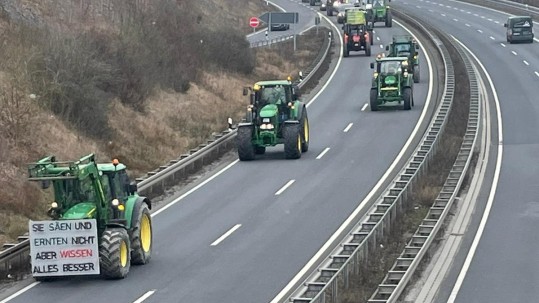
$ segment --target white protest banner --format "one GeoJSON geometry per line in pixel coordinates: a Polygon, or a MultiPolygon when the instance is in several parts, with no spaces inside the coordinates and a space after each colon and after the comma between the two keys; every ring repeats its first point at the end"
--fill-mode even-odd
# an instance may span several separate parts
{"type": "Polygon", "coordinates": [[[97,232],[97,224],[95,219],[84,219],[81,220],[30,221],[29,226],[30,248],[32,272],[33,276],[57,276],[80,275],[91,275],[100,273],[99,266],[99,256],[97,232]]]}

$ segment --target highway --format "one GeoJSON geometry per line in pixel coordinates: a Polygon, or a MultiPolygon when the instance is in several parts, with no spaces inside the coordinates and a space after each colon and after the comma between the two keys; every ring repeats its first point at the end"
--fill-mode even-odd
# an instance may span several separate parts
{"type": "MultiPolygon", "coordinates": [[[[444,282],[436,302],[536,302],[539,295],[539,290],[536,286],[539,276],[539,265],[537,261],[539,220],[539,209],[537,180],[539,176],[537,165],[539,161],[539,138],[537,131],[539,124],[539,106],[537,97],[539,93],[539,39],[532,44],[510,44],[506,42],[504,23],[509,15],[456,1],[406,0],[394,3],[394,7],[422,13],[421,17],[438,26],[445,32],[454,36],[466,46],[481,62],[495,87],[501,111],[501,121],[496,121],[495,125],[502,126],[502,137],[496,138],[492,144],[501,159],[501,165],[496,166],[490,177],[494,177],[494,184],[486,184],[471,225],[465,235],[465,244],[459,252],[454,266],[444,282]]],[[[494,106],[495,98],[491,97],[491,106],[494,106]]],[[[492,119],[496,120],[495,107],[492,119]]]]}
{"type": "MultiPolygon", "coordinates": [[[[13,303],[26,302],[85,302],[89,300],[100,302],[231,302],[240,303],[269,302],[276,296],[319,249],[358,205],[383,175],[399,153],[418,122],[424,108],[429,89],[427,62],[421,50],[421,82],[414,85],[415,106],[411,111],[393,110],[371,112],[367,106],[372,75],[369,65],[375,57],[365,58],[362,52],[352,53],[350,57],[340,61],[337,71],[329,84],[308,107],[311,131],[310,150],[297,160],[285,160],[282,146],[268,149],[265,155],[250,162],[238,162],[234,159],[221,165],[221,170],[217,174],[197,181],[197,188],[179,190],[170,200],[173,204],[153,214],[154,248],[152,260],[148,265],[132,268],[128,278],[111,282],[97,278],[68,279],[47,283],[34,284],[8,301],[13,303]]],[[[377,27],[375,48],[381,52],[394,34],[405,34],[404,30],[395,25],[392,29],[377,27]]],[[[302,4],[286,0],[274,0],[277,4],[293,8],[302,4]]],[[[307,19],[312,10],[300,9],[301,18],[307,19]]],[[[0,294],[0,303],[9,302],[1,300],[7,296],[0,294]]]]}

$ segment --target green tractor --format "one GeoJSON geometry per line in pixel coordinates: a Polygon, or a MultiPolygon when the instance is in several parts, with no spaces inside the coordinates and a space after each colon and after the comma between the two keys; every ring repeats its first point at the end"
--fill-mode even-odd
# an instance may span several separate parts
{"type": "Polygon", "coordinates": [[[373,28],[375,22],[384,22],[386,27],[392,27],[392,16],[390,8],[388,4],[389,0],[367,0],[365,6],[367,13],[367,17],[373,28]]]}
{"type": "Polygon", "coordinates": [[[148,198],[137,195],[137,186],[135,182],[130,183],[126,170],[126,166],[115,159],[111,163],[97,164],[93,153],[77,161],[63,162],[56,161],[55,156],[50,156],[28,166],[29,180],[39,182],[44,190],[52,186],[54,199],[47,213],[51,220],[47,221],[30,221],[30,234],[33,275],[37,281],[47,281],[59,276],[95,274],[99,274],[106,278],[119,279],[126,277],[130,269],[130,265],[141,265],[149,262],[152,254],[152,218],[150,212],[151,202],[148,198]],[[60,227],[65,234],[65,241],[58,241],[45,252],[39,252],[40,245],[50,244],[50,239],[46,241],[39,234],[31,235],[37,231],[43,231],[43,226],[49,226],[51,232],[60,227]],[[87,236],[88,232],[79,227],[90,223],[93,227],[93,233],[87,239],[94,238],[95,253],[87,249],[76,249],[83,235],[87,236]],[[65,262],[92,256],[97,264],[77,264],[73,262],[67,266],[65,262]],[[37,264],[47,258],[46,270],[42,270],[37,264]],[[84,273],[87,268],[93,269],[88,273],[84,273]]]}
{"type": "Polygon", "coordinates": [[[414,104],[413,95],[413,76],[409,72],[408,57],[386,57],[378,55],[375,63],[371,63],[371,69],[375,69],[370,94],[370,103],[371,111],[377,111],[380,106],[392,106],[396,102],[403,105],[404,110],[410,110],[414,104]]]}
{"type": "Polygon", "coordinates": [[[387,57],[408,57],[408,65],[413,75],[413,79],[415,83],[419,83],[420,79],[420,73],[419,60],[418,55],[419,45],[412,36],[406,35],[400,36],[393,36],[392,43],[386,47],[386,51],[388,51],[387,57]]]}
{"type": "Polygon", "coordinates": [[[239,159],[243,161],[253,160],[256,154],[265,154],[266,147],[284,144],[285,159],[296,159],[301,157],[302,153],[307,152],[309,147],[309,123],[306,106],[303,102],[299,100],[300,95],[299,88],[293,85],[289,76],[288,80],[262,81],[255,83],[253,87],[245,87],[242,94],[251,96],[245,120],[238,125],[237,134],[237,144],[239,159]]]}

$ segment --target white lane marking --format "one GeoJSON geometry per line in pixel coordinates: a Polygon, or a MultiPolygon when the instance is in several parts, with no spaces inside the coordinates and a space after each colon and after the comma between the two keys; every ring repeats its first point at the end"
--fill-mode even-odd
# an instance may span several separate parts
{"type": "Polygon", "coordinates": [[[492,22],[493,20],[494,19],[488,18],[487,20],[492,22]]]}
{"type": "Polygon", "coordinates": [[[361,111],[365,111],[365,110],[368,106],[367,102],[365,105],[364,103],[364,105],[361,109],[361,111]]]}
{"type": "Polygon", "coordinates": [[[147,292],[135,301],[132,303],[141,303],[151,296],[156,292],[155,288],[154,290],[151,290],[147,292]]]}
{"type": "MultiPolygon", "coordinates": [[[[426,99],[426,103],[423,108],[423,110],[417,124],[405,144],[391,165],[373,188],[365,198],[347,219],[343,223],[338,229],[326,242],[320,249],[289,282],[270,303],[277,303],[283,301],[286,294],[300,281],[301,277],[305,275],[314,265],[347,228],[362,209],[366,207],[367,202],[370,200],[386,180],[401,160],[405,152],[411,144],[426,116],[427,110],[430,106],[433,84],[433,69],[431,60],[429,55],[425,52],[425,58],[427,61],[429,72],[429,87],[426,99]]],[[[394,20],[395,23],[403,28],[418,41],[421,49],[425,49],[424,45],[421,42],[411,31],[407,29],[399,22],[394,20]]]]}
{"type": "Polygon", "coordinates": [[[481,238],[487,222],[494,200],[500,175],[503,151],[503,124],[500,105],[495,86],[489,74],[484,66],[474,53],[469,50],[465,45],[454,37],[452,38],[469,52],[479,65],[486,76],[493,94],[496,107],[498,123],[498,151],[495,170],[492,185],[484,212],[476,235],[473,241],[460,273],[450,295],[447,303],[454,303],[458,293],[461,287],[481,238]]]}
{"type": "Polygon", "coordinates": [[[224,240],[228,237],[239,228],[241,227],[241,224],[237,224],[229,230],[224,234],[212,243],[211,242],[211,246],[215,246],[222,242],[224,240]]]}
{"type": "Polygon", "coordinates": [[[496,39],[492,36],[488,37],[492,40],[494,40],[496,39]]]}
{"type": "Polygon", "coordinates": [[[487,18],[485,16],[481,16],[482,20],[483,19],[487,18]]]}
{"type": "Polygon", "coordinates": [[[239,162],[239,159],[238,159],[228,165],[218,172],[202,182],[190,190],[163,207],[151,214],[153,218],[155,216],[167,209],[171,207],[200,188],[219,176],[219,175],[223,173],[234,165],[239,162]]]}
{"type": "Polygon", "coordinates": [[[469,11],[467,11],[467,14],[473,14],[469,11]]]}
{"type": "Polygon", "coordinates": [[[320,159],[331,149],[328,147],[324,149],[325,150],[321,152],[316,158],[316,159],[320,159]]]}
{"type": "Polygon", "coordinates": [[[500,22],[496,20],[497,21],[493,21],[497,24],[500,24],[500,22]]]}
{"type": "Polygon", "coordinates": [[[347,127],[342,131],[345,132],[345,133],[349,131],[353,125],[353,123],[349,123],[347,127]]]}
{"type": "Polygon", "coordinates": [[[378,37],[376,37],[377,41],[380,41],[380,38],[378,37]]]}
{"type": "Polygon", "coordinates": [[[523,60],[523,63],[528,66],[530,65],[529,62],[528,62],[525,60],[523,60]]]}
{"type": "Polygon", "coordinates": [[[480,15],[477,14],[472,14],[477,17],[478,16],[480,15]]]}
{"type": "Polygon", "coordinates": [[[483,31],[479,29],[478,28],[477,32],[482,33],[483,33],[483,31]]]}
{"type": "MultiPolygon", "coordinates": [[[[317,99],[325,90],[329,84],[331,84],[332,80],[336,74],[339,69],[340,66],[343,59],[343,47],[342,43],[341,43],[338,60],[336,65],[333,71],[326,82],[322,87],[320,90],[306,105],[307,109],[313,102],[317,100],[317,99]]],[[[329,18],[318,12],[318,15],[326,20],[336,31],[339,37],[339,41],[343,41],[343,38],[341,32],[340,34],[341,29],[338,28],[329,18]]]]}
{"type": "Polygon", "coordinates": [[[282,193],[296,181],[293,179],[289,181],[280,189],[280,190],[275,193],[275,195],[280,195],[282,193]]]}
{"type": "Polygon", "coordinates": [[[471,25],[466,23],[465,25],[468,27],[472,26],[471,25]]]}
{"type": "Polygon", "coordinates": [[[516,56],[518,55],[515,51],[511,51],[512,54],[516,56]]]}
{"type": "Polygon", "coordinates": [[[446,17],[446,15],[442,13],[441,16],[446,17]]]}
{"type": "Polygon", "coordinates": [[[539,77],[539,72],[537,71],[534,72],[537,77],[539,77]]]}
{"type": "Polygon", "coordinates": [[[506,46],[504,43],[500,43],[500,44],[502,47],[506,47],[506,46]]]}
{"type": "Polygon", "coordinates": [[[429,9],[429,12],[432,12],[430,13],[435,12],[431,9],[429,9]]]}
{"type": "Polygon", "coordinates": [[[7,302],[12,300],[25,292],[36,286],[41,283],[36,281],[22,289],[13,294],[0,302],[1,303],[7,303],[7,302]]]}
{"type": "Polygon", "coordinates": [[[454,18],[453,21],[458,22],[458,19],[454,18]]]}
{"type": "Polygon", "coordinates": [[[384,48],[383,44],[380,44],[380,48],[384,49],[382,48],[384,48]]]}

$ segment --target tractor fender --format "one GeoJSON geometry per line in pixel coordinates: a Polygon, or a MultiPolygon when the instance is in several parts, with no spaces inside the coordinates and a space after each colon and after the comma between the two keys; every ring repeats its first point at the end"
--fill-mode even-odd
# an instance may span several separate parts
{"type": "Polygon", "coordinates": [[[127,201],[125,206],[125,210],[126,226],[131,229],[132,220],[133,213],[137,213],[138,209],[142,203],[144,203],[149,207],[147,208],[151,209],[151,201],[146,197],[145,197],[134,195],[135,196],[130,196],[127,201]]]}
{"type": "Polygon", "coordinates": [[[297,124],[301,123],[297,120],[288,120],[284,121],[284,124],[297,124]]]}
{"type": "Polygon", "coordinates": [[[106,223],[106,227],[109,228],[122,228],[127,230],[128,229],[127,224],[127,220],[125,219],[113,219],[106,223]]]}
{"type": "Polygon", "coordinates": [[[304,111],[306,111],[306,107],[305,104],[299,101],[295,103],[294,115],[295,119],[299,121],[300,120],[302,116],[304,111]]]}

